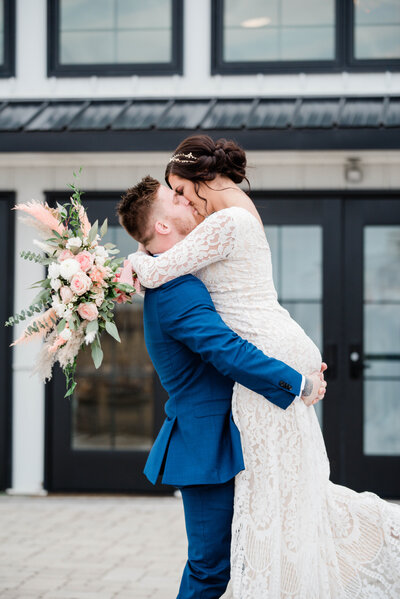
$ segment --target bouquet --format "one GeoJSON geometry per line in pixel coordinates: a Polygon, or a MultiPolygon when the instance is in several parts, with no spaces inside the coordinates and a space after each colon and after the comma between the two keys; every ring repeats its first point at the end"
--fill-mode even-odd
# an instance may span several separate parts
{"type": "Polygon", "coordinates": [[[120,342],[120,338],[114,320],[114,308],[116,303],[132,302],[132,297],[139,288],[139,283],[128,260],[113,257],[120,252],[113,243],[100,244],[107,231],[107,218],[100,228],[97,220],[92,226],[81,202],[82,191],[74,184],[68,184],[72,191],[70,202],[53,208],[47,204],[33,200],[29,203],[16,205],[14,209],[24,212],[22,219],[40,232],[41,240],[34,240],[34,244],[44,253],[21,252],[21,257],[47,266],[47,276],[30,287],[40,289],[30,306],[7,320],[6,327],[31,318],[23,333],[11,346],[40,338],[44,341],[34,369],[41,377],[44,382],[51,379],[53,366],[57,361],[63,370],[66,380],[66,397],[72,396],[76,386],[75,375],[78,352],[89,344],[95,368],[99,368],[103,358],[100,338],[104,331],[120,342]]]}

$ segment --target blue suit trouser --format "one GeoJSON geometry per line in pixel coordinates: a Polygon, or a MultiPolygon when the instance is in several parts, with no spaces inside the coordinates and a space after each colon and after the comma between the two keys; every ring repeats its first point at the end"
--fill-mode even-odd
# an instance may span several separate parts
{"type": "Polygon", "coordinates": [[[182,494],[188,543],[188,559],[184,569],[179,592],[177,599],[219,599],[224,592],[230,579],[230,559],[231,529],[233,513],[234,485],[234,478],[223,484],[189,486],[180,488],[182,494]]]}

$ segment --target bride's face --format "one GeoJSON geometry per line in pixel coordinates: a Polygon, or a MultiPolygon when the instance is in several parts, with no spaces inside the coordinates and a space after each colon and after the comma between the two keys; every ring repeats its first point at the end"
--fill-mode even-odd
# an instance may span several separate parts
{"type": "MultiPolygon", "coordinates": [[[[174,192],[185,197],[190,203],[196,216],[206,217],[209,215],[208,206],[208,202],[202,199],[198,196],[193,182],[187,179],[182,178],[174,174],[170,174],[168,178],[169,183],[174,192]]],[[[200,184],[199,193],[205,198],[207,198],[207,187],[200,184]]]]}

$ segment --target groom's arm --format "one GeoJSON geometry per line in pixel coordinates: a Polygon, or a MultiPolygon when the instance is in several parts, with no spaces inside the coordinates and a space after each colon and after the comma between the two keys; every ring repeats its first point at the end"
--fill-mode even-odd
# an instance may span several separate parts
{"type": "Polygon", "coordinates": [[[200,355],[203,360],[210,363],[223,374],[265,397],[273,403],[284,409],[290,405],[296,396],[301,395],[302,375],[281,361],[269,357],[256,347],[239,336],[227,326],[216,311],[208,291],[200,280],[190,275],[175,280],[173,287],[169,285],[159,290],[158,297],[158,306],[161,325],[164,331],[187,346],[194,352],[200,355]]]}

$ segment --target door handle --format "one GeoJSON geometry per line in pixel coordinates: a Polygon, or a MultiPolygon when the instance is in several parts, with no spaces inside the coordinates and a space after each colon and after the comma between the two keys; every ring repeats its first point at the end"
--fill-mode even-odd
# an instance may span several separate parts
{"type": "Polygon", "coordinates": [[[364,369],[370,367],[365,363],[363,355],[362,348],[361,344],[353,344],[349,346],[349,372],[350,378],[354,379],[358,379],[362,378],[364,369]]]}

